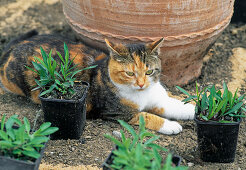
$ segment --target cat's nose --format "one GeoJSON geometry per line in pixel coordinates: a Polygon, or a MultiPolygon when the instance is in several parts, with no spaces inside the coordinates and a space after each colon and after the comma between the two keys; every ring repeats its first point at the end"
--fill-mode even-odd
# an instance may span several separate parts
{"type": "Polygon", "coordinates": [[[139,84],[139,87],[142,88],[143,88],[144,84],[139,84]]]}

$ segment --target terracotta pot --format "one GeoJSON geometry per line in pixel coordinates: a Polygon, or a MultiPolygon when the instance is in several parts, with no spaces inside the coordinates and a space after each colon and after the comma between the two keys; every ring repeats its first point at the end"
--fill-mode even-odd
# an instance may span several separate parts
{"type": "Polygon", "coordinates": [[[103,39],[107,38],[113,42],[133,43],[138,42],[150,42],[158,39],[163,36],[165,40],[161,48],[161,54],[163,73],[162,80],[169,85],[181,85],[187,83],[200,75],[203,62],[203,57],[212,43],[216,40],[222,31],[226,28],[229,23],[233,13],[233,8],[234,0],[109,0],[63,0],[63,8],[65,16],[68,22],[72,27],[80,36],[84,42],[90,45],[98,47],[105,50],[106,47],[103,39]]]}

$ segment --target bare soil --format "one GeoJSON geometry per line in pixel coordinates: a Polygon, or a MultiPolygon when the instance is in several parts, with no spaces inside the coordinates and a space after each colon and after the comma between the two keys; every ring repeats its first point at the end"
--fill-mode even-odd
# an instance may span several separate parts
{"type": "MultiPolygon", "coordinates": [[[[35,29],[41,33],[49,33],[62,35],[70,38],[75,41],[79,40],[66,22],[63,15],[61,3],[57,0],[0,0],[0,55],[4,47],[11,39],[25,32],[35,29]]],[[[87,120],[86,127],[81,140],[54,140],[49,142],[44,155],[40,169],[60,169],[65,166],[65,169],[82,169],[89,164],[92,169],[100,168],[105,159],[111,151],[113,144],[102,135],[107,133],[111,134],[114,130],[118,131],[122,128],[116,123],[97,119],[95,120],[87,120]]],[[[196,81],[201,85],[215,84],[220,87],[225,80],[233,92],[238,86],[242,95],[246,89],[246,76],[245,72],[246,66],[246,24],[242,23],[231,23],[212,47],[204,59],[204,65],[201,76],[196,81]]],[[[240,124],[240,129],[236,154],[235,162],[226,164],[220,163],[208,163],[200,161],[197,149],[197,140],[195,123],[192,121],[179,121],[183,127],[183,132],[177,135],[170,136],[158,134],[161,138],[156,142],[165,147],[175,154],[179,155],[183,158],[182,165],[189,165],[191,170],[198,170],[203,169],[208,170],[227,169],[233,170],[246,169],[246,131],[245,120],[240,124]]],[[[8,93],[0,94],[0,115],[5,114],[9,115],[18,114],[22,117],[25,116],[33,123],[36,118],[39,124],[43,122],[43,116],[39,106],[32,103],[29,99],[8,93]]],[[[175,87],[167,87],[171,95],[177,98],[183,98],[183,96],[177,91],[175,87]]],[[[191,83],[183,87],[191,92],[194,92],[195,82],[191,83]]]]}

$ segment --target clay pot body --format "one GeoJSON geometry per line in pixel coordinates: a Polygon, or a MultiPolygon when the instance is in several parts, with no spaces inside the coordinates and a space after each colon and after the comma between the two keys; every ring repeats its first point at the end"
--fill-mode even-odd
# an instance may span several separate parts
{"type": "Polygon", "coordinates": [[[160,79],[169,85],[181,85],[186,84],[200,75],[203,62],[203,57],[212,43],[216,40],[222,31],[226,28],[229,23],[233,13],[234,0],[146,0],[63,0],[63,8],[66,19],[71,26],[80,36],[85,43],[106,51],[106,46],[103,40],[106,38],[115,43],[123,43],[150,42],[158,39],[164,37],[165,40],[161,48],[161,56],[163,73],[160,79]]]}

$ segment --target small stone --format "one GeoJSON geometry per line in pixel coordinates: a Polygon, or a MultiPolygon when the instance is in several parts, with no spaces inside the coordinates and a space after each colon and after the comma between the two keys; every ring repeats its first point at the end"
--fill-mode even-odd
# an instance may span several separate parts
{"type": "Polygon", "coordinates": [[[216,46],[218,46],[222,47],[223,45],[223,43],[215,43],[216,46]]]}
{"type": "Polygon", "coordinates": [[[114,136],[118,138],[121,138],[122,137],[120,132],[118,131],[114,131],[112,132],[113,136],[114,136]]]}
{"type": "Polygon", "coordinates": [[[238,34],[238,29],[232,29],[231,31],[232,35],[234,35],[238,34]]]}
{"type": "Polygon", "coordinates": [[[54,152],[50,152],[50,154],[54,154],[54,152]]]}
{"type": "Polygon", "coordinates": [[[189,162],[186,164],[190,167],[194,166],[194,163],[190,162],[189,162]]]}
{"type": "Polygon", "coordinates": [[[93,137],[89,136],[85,136],[85,139],[91,139],[93,137]]]}

